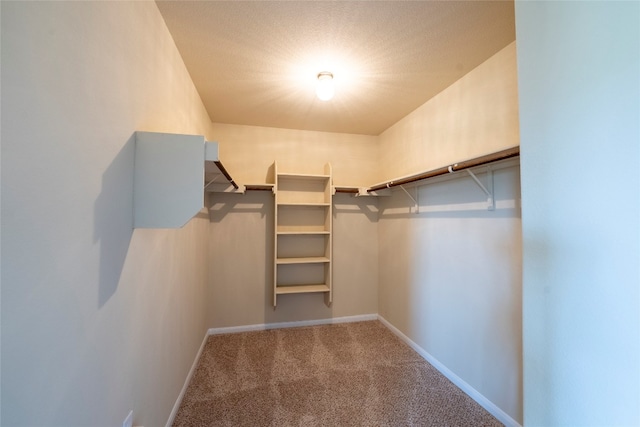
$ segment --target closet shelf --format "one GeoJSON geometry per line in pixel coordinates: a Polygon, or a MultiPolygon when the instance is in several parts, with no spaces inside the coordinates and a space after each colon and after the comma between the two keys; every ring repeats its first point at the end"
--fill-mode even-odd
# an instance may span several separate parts
{"type": "Polygon", "coordinates": [[[278,225],[276,229],[276,237],[292,236],[295,235],[301,236],[326,235],[330,236],[331,232],[323,225],[278,225]]]}
{"type": "Polygon", "coordinates": [[[318,231],[314,230],[303,230],[301,231],[277,231],[277,235],[282,236],[306,235],[329,235],[330,233],[329,231],[323,230],[318,231]]]}
{"type": "Polygon", "coordinates": [[[329,203],[315,203],[293,202],[287,202],[283,203],[278,201],[277,206],[282,207],[282,206],[287,207],[301,207],[318,208],[322,208],[329,207],[332,205],[329,203]]]}
{"type": "Polygon", "coordinates": [[[307,284],[303,285],[284,285],[276,286],[275,294],[281,295],[286,294],[309,293],[319,293],[330,292],[331,290],[329,286],[325,284],[307,284]]]}
{"type": "Polygon", "coordinates": [[[276,258],[276,264],[280,265],[287,264],[301,264],[324,263],[329,263],[331,260],[327,257],[292,257],[288,258],[276,258]]]}
{"type": "Polygon", "coordinates": [[[277,307],[277,296],[283,294],[324,293],[325,304],[330,305],[332,301],[332,207],[332,172],[330,163],[325,165],[324,174],[292,173],[279,171],[277,161],[274,165],[274,256],[273,307],[277,307]]]}
{"type": "Polygon", "coordinates": [[[331,176],[327,175],[304,174],[284,173],[278,173],[278,179],[304,180],[319,181],[317,180],[324,181],[329,180],[331,176]]]}
{"type": "Polygon", "coordinates": [[[443,167],[427,171],[412,175],[399,178],[374,185],[365,191],[371,193],[376,191],[403,185],[418,181],[420,181],[438,176],[444,175],[474,167],[485,165],[503,160],[519,156],[521,147],[518,146],[503,150],[443,167]]]}

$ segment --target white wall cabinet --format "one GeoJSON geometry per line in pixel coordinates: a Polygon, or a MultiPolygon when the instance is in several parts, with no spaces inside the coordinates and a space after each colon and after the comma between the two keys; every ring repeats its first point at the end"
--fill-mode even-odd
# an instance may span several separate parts
{"type": "Polygon", "coordinates": [[[286,173],[278,170],[277,162],[274,166],[275,183],[274,188],[275,199],[274,228],[274,275],[273,306],[277,306],[277,295],[304,293],[323,293],[328,306],[332,301],[332,178],[331,164],[325,164],[324,173],[318,175],[286,173]]]}
{"type": "Polygon", "coordinates": [[[218,154],[218,143],[205,141],[204,136],[146,132],[137,131],[135,139],[134,193],[134,228],[180,228],[196,215],[204,206],[205,171],[209,180],[215,179],[215,175],[224,175],[227,181],[235,185],[221,165],[218,154]]]}

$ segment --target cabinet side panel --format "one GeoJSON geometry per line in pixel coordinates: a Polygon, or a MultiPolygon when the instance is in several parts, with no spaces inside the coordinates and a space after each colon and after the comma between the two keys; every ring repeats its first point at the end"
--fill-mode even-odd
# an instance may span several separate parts
{"type": "Polygon", "coordinates": [[[204,138],[199,136],[136,132],[136,141],[134,181],[134,228],[180,228],[190,220],[204,205],[203,181],[204,177],[204,138]]]}

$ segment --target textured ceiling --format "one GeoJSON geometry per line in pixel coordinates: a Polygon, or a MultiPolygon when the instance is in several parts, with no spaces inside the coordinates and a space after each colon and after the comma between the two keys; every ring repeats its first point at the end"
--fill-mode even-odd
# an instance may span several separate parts
{"type": "Polygon", "coordinates": [[[156,1],[213,122],[375,135],[379,134],[444,89],[515,39],[514,6],[511,1],[302,1],[156,1]],[[336,91],[334,99],[325,103],[315,97],[316,76],[321,71],[333,71],[336,91]]]}

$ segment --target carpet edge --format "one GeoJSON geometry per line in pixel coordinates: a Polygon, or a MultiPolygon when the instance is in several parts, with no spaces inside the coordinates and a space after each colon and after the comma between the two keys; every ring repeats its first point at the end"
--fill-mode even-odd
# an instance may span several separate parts
{"type": "Polygon", "coordinates": [[[443,375],[486,410],[498,420],[508,427],[522,427],[520,424],[505,412],[458,376],[425,350],[413,341],[378,313],[377,319],[386,327],[399,338],[415,351],[435,368],[443,375]]]}

